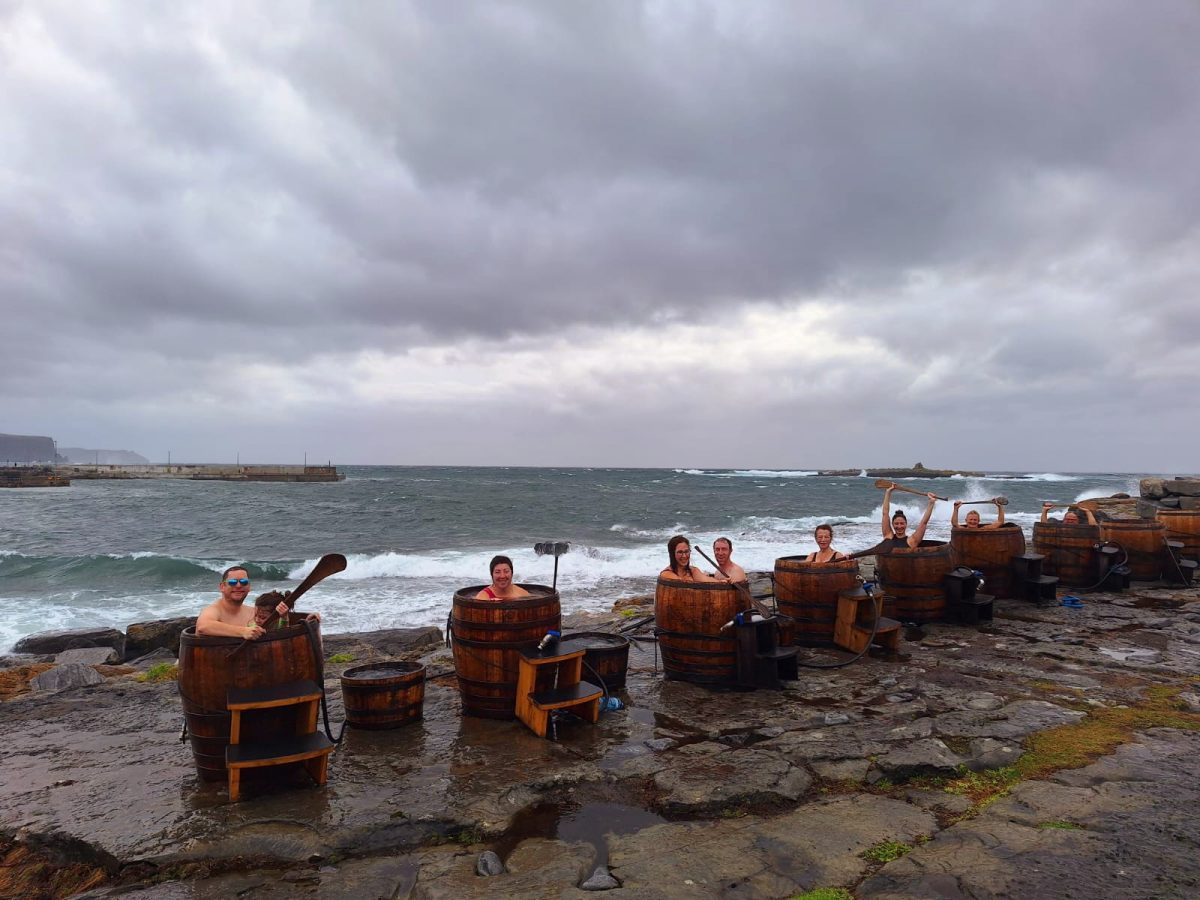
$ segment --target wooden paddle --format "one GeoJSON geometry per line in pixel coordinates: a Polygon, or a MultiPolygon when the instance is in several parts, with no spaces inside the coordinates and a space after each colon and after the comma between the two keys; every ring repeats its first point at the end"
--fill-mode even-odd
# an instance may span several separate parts
{"type": "MultiPolygon", "coordinates": [[[[771,618],[775,613],[755,598],[750,592],[748,584],[741,582],[730,582],[731,586],[735,587],[745,598],[750,608],[757,612],[765,618],[771,618]]],[[[704,550],[697,545],[692,547],[720,574],[720,569],[716,562],[706,554],[704,550]]]]}
{"type": "Polygon", "coordinates": [[[958,505],[996,504],[998,506],[1007,506],[1009,502],[1008,498],[1003,496],[998,496],[994,498],[985,500],[967,501],[960,501],[958,505]]]}
{"type": "MultiPolygon", "coordinates": [[[[883,479],[876,479],[874,483],[876,488],[883,489],[891,488],[891,489],[922,496],[927,496],[927,492],[911,488],[883,479]]],[[[948,498],[935,495],[936,499],[946,501],[948,498]]]]}
{"type": "MultiPolygon", "coordinates": [[[[347,568],[347,560],[343,554],[326,554],[320,559],[306,578],[284,600],[289,609],[293,609],[298,598],[318,583],[331,575],[343,571],[347,568]]],[[[281,617],[277,609],[273,609],[267,620],[261,627],[267,630],[281,617]]],[[[251,640],[243,638],[243,643],[232,652],[236,653],[244,648],[251,640]]]]}

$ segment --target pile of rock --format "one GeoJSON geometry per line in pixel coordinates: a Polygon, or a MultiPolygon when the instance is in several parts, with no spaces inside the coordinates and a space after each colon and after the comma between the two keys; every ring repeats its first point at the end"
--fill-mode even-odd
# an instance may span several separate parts
{"type": "Polygon", "coordinates": [[[1140,483],[1140,492],[1141,498],[1138,503],[1138,512],[1141,517],[1153,518],[1158,509],[1200,510],[1200,476],[1177,476],[1173,479],[1151,477],[1142,479],[1140,483]]]}

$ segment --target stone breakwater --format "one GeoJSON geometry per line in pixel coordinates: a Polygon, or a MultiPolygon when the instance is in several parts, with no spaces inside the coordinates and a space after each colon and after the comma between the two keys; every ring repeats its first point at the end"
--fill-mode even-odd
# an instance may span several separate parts
{"type": "MultiPolygon", "coordinates": [[[[222,786],[198,782],[188,747],[178,741],[182,715],[174,683],[139,682],[132,667],[93,666],[95,683],[59,690],[26,690],[0,705],[6,728],[0,789],[0,895],[105,897],[142,889],[131,896],[376,897],[588,897],[584,883],[634,898],[787,897],[818,887],[843,888],[858,897],[1113,896],[1193,897],[1200,886],[1200,823],[1194,761],[1200,751],[1200,701],[1194,672],[1200,655],[1200,590],[1141,585],[1121,594],[1088,594],[1081,610],[1001,601],[989,628],[931,625],[909,632],[899,658],[866,658],[842,670],[805,670],[781,692],[730,693],[662,679],[651,640],[633,646],[624,709],[603,714],[597,726],[563,722],[555,740],[538,739],[520,724],[462,718],[449,653],[425,632],[328,636],[325,640],[330,719],[343,721],[338,677],[344,668],[380,658],[419,658],[430,668],[423,721],[391,732],[349,731],[331,761],[328,786],[260,781],[233,805],[222,786]]],[[[570,628],[591,629],[637,622],[653,609],[632,600],[628,615],[568,620],[570,628]]],[[[10,674],[18,664],[52,665],[47,657],[6,658],[10,674]]],[[[808,661],[830,661],[844,654],[804,651],[808,661]]]]}
{"type": "Polygon", "coordinates": [[[1158,509],[1192,511],[1200,510],[1200,476],[1177,476],[1173,479],[1159,478],[1145,478],[1140,481],[1140,499],[1137,506],[1137,514],[1146,518],[1153,518],[1158,509]]]}

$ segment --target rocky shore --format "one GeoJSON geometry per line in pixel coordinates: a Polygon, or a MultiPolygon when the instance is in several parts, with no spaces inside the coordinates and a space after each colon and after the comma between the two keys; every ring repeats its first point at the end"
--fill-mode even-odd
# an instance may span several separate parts
{"type": "MultiPolygon", "coordinates": [[[[223,896],[375,898],[584,897],[599,889],[621,897],[793,897],[824,888],[820,897],[1190,897],[1200,891],[1200,788],[1194,775],[1200,751],[1200,589],[1140,583],[1120,594],[1086,594],[1080,609],[1001,600],[989,627],[931,625],[909,630],[898,657],[867,657],[842,669],[806,669],[782,691],[726,692],[663,679],[647,622],[636,631],[623,709],[603,713],[597,726],[563,721],[554,740],[539,739],[520,724],[463,718],[449,655],[436,628],[325,637],[330,718],[336,728],[343,719],[338,676],[346,667],[381,658],[422,659],[429,671],[423,721],[390,732],[348,731],[330,763],[329,784],[316,789],[304,777],[249,783],[242,803],[230,803],[224,785],[199,782],[186,744],[175,682],[140,680],[149,666],[172,655],[160,648],[132,664],[112,665],[116,647],[94,661],[79,647],[57,665],[48,651],[0,659],[0,716],[7,727],[0,763],[0,896],[182,898],[223,896]],[[46,681],[45,675],[63,669],[92,674],[46,681]]],[[[621,628],[642,621],[653,608],[635,597],[611,615],[571,617],[573,629],[621,628]]],[[[840,652],[804,651],[809,663],[845,659],[840,652]]]]}
{"type": "Polygon", "coordinates": [[[978,471],[939,469],[929,469],[919,462],[910,467],[865,469],[822,470],[816,473],[820,476],[843,477],[854,477],[864,473],[867,477],[892,479],[935,478],[948,478],[956,476],[969,477],[981,477],[986,474],[978,471]]]}

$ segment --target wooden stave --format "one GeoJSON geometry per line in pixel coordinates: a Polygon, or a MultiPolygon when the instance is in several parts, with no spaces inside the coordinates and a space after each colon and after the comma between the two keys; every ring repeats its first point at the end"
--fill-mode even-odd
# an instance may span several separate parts
{"type": "Polygon", "coordinates": [[[946,612],[946,600],[944,578],[958,563],[953,545],[947,542],[923,541],[917,548],[892,549],[876,555],[876,577],[883,592],[893,600],[896,617],[902,621],[921,623],[944,619],[946,612]]]}
{"type": "Polygon", "coordinates": [[[1071,525],[1058,522],[1036,522],[1033,529],[1033,542],[1034,552],[1045,557],[1042,563],[1042,574],[1058,577],[1060,586],[1081,588],[1093,586],[1098,578],[1098,556],[1093,546],[1101,541],[1100,527],[1086,524],[1071,525]]]}
{"type": "MultiPolygon", "coordinates": [[[[225,749],[229,744],[231,714],[226,707],[229,688],[261,688],[306,679],[320,685],[322,680],[309,636],[309,626],[299,622],[282,629],[269,630],[257,642],[233,638],[195,635],[194,626],[184,629],[180,638],[178,686],[198,776],[204,781],[222,781],[226,779],[225,749]],[[231,656],[243,643],[246,648],[231,656]]],[[[286,707],[279,710],[259,710],[254,717],[243,716],[240,741],[246,743],[275,739],[282,733],[292,733],[296,713],[295,708],[286,707]]],[[[313,622],[314,638],[319,641],[319,623],[313,622]]],[[[293,618],[302,619],[306,613],[293,613],[293,618]]]]}
{"type": "Polygon", "coordinates": [[[966,566],[981,572],[985,580],[984,592],[999,598],[1012,598],[1018,596],[1011,561],[1013,556],[1024,555],[1026,548],[1026,540],[1022,529],[1015,524],[1007,523],[998,529],[952,528],[951,543],[954,547],[959,565],[966,566]]]}
{"type": "Polygon", "coordinates": [[[1126,564],[1129,568],[1131,579],[1141,581],[1156,581],[1161,579],[1167,551],[1165,524],[1158,520],[1134,519],[1107,519],[1098,523],[1102,540],[1119,544],[1126,553],[1126,564]]]}
{"type": "Polygon", "coordinates": [[[426,667],[420,664],[401,661],[380,661],[346,669],[341,676],[341,684],[346,723],[352,727],[370,730],[388,730],[422,719],[426,676],[426,667]],[[401,674],[376,678],[353,677],[358,673],[363,673],[384,668],[402,668],[408,670],[401,674]]]}
{"type": "Polygon", "coordinates": [[[546,585],[520,584],[534,596],[509,600],[476,600],[475,596],[484,586],[473,586],[461,589],[454,594],[451,618],[452,645],[462,704],[463,714],[481,718],[508,720],[515,718],[516,688],[521,650],[533,650],[549,630],[561,631],[561,604],[558,592],[546,585]],[[545,614],[512,621],[496,621],[533,610],[546,606],[545,614]],[[493,638],[500,635],[506,638],[501,641],[493,638]]]}
{"type": "Polygon", "coordinates": [[[834,646],[834,626],[837,610],[838,594],[858,585],[859,565],[857,560],[840,560],[824,563],[808,563],[800,556],[776,558],[774,570],[776,604],[780,614],[789,617],[792,621],[789,629],[792,642],[797,646],[826,647],[834,646]],[[785,588],[780,591],[781,582],[785,588]]]}
{"type": "Polygon", "coordinates": [[[668,679],[704,684],[733,683],[737,676],[736,639],[732,628],[722,634],[720,629],[745,607],[745,599],[738,589],[726,583],[687,582],[665,579],[660,576],[656,584],[655,612],[659,649],[662,655],[664,671],[668,679]],[[683,615],[669,600],[682,598],[685,593],[694,593],[688,611],[700,615],[683,615]]]}

